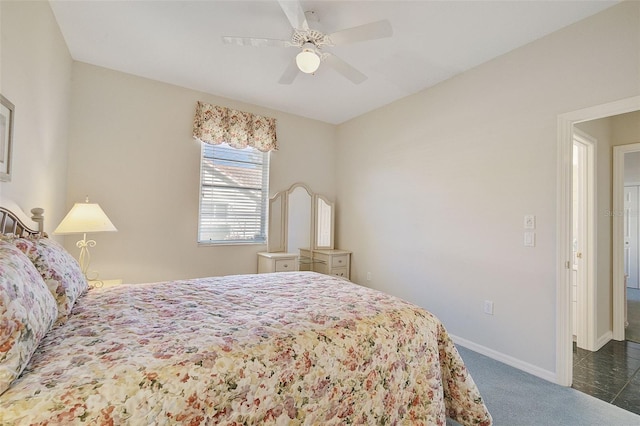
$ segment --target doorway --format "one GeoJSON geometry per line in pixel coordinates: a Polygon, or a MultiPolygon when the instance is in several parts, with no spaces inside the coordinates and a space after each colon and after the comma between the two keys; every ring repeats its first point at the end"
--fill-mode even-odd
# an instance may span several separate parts
{"type": "Polygon", "coordinates": [[[620,212],[623,220],[622,251],[623,262],[625,310],[624,315],[624,340],[640,343],[640,213],[640,143],[626,146],[624,150],[624,155],[622,160],[623,174],[623,188],[616,188],[617,192],[622,191],[622,208],[620,212]]]}
{"type": "MultiPolygon", "coordinates": [[[[640,177],[640,170],[633,166],[633,162],[640,151],[640,143],[614,146],[613,164],[614,168],[613,179],[613,258],[613,300],[614,304],[613,317],[613,337],[617,340],[626,340],[626,329],[629,319],[629,297],[633,298],[635,294],[634,290],[628,291],[627,286],[633,283],[637,273],[633,274],[633,267],[637,265],[638,255],[637,243],[633,245],[633,234],[638,232],[637,212],[631,212],[633,200],[633,190],[626,191],[624,186],[633,186],[640,177]],[[625,195],[630,195],[627,203],[625,195]],[[631,167],[626,167],[627,161],[631,167]]],[[[640,338],[634,336],[634,340],[640,338]]],[[[632,334],[631,329],[628,334],[632,334]]],[[[635,305],[632,300],[631,304],[635,305]]]]}
{"type": "Polygon", "coordinates": [[[631,161],[632,157],[637,157],[640,161],[640,152],[625,154],[625,176],[624,199],[624,265],[627,309],[625,313],[625,339],[633,342],[640,343],[640,259],[639,248],[640,226],[640,184],[633,184],[626,178],[631,167],[628,163],[633,163],[640,173],[640,162],[631,161]]]}
{"type": "MultiPolygon", "coordinates": [[[[636,148],[631,145],[613,145],[613,152],[615,157],[613,175],[616,179],[609,181],[612,175],[605,167],[609,161],[608,156],[603,156],[599,166],[607,170],[598,177],[603,184],[599,212],[600,217],[598,241],[603,242],[598,250],[598,265],[602,267],[598,279],[597,319],[601,327],[598,332],[599,343],[595,352],[575,348],[574,356],[572,388],[629,411],[640,414],[640,406],[634,381],[640,372],[640,365],[636,355],[640,349],[640,343],[635,343],[634,331],[640,328],[640,306],[633,300],[637,289],[632,287],[637,274],[637,238],[638,226],[636,194],[639,188],[633,184],[640,176],[640,162],[628,167],[629,160],[636,155],[640,156],[640,152],[628,152],[636,148]],[[629,326],[622,328],[622,339],[613,339],[612,323],[623,322],[628,313],[629,326]],[[623,255],[624,267],[607,265],[613,248],[623,255]],[[630,278],[620,283],[612,279],[612,269],[617,277],[621,276],[630,278]],[[628,307],[627,312],[620,312],[614,305],[628,307]],[[611,188],[611,197],[607,190],[607,186],[611,188]],[[612,197],[615,201],[613,209],[611,203],[612,197]]],[[[640,111],[629,114],[619,115],[612,120],[597,120],[588,124],[593,131],[604,130],[611,136],[609,140],[611,144],[632,142],[640,138],[640,127],[635,131],[630,131],[640,119],[640,111]]]]}
{"type": "MultiPolygon", "coordinates": [[[[564,114],[558,116],[557,209],[557,288],[556,301],[557,309],[556,330],[556,383],[566,386],[571,386],[573,377],[573,344],[571,279],[573,248],[572,215],[572,166],[574,131],[574,124],[585,121],[594,120],[640,110],[640,96],[636,96],[617,101],[564,114]]],[[[613,314],[615,320],[616,314],[624,310],[624,295],[620,296],[619,292],[624,292],[624,283],[616,273],[616,265],[614,262],[613,293],[613,314]]],[[[614,322],[614,339],[618,325],[614,322]]],[[[614,220],[614,239],[617,234],[614,220]]],[[[622,314],[622,327],[624,327],[624,314],[622,314]]],[[[622,266],[620,271],[618,275],[622,275],[622,266]]],[[[624,339],[624,328],[621,333],[624,339]]],[[[616,177],[614,169],[614,182],[616,177]]]]}

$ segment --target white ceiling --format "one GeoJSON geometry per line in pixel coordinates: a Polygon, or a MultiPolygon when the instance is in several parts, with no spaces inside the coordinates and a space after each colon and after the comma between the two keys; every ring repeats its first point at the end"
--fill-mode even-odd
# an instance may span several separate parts
{"type": "Polygon", "coordinates": [[[297,48],[251,47],[222,44],[222,35],[269,38],[289,40],[293,30],[277,1],[187,1],[148,1],[49,0],[72,57],[76,60],[245,102],[337,124],[443,81],[480,64],[611,6],[619,1],[477,1],[301,1],[304,11],[314,11],[319,21],[309,26],[327,33],[387,18],[393,27],[393,37],[326,48],[368,76],[365,82],[355,85],[324,64],[313,76],[300,73],[291,86],[278,84],[279,78],[298,52],[297,48]]]}

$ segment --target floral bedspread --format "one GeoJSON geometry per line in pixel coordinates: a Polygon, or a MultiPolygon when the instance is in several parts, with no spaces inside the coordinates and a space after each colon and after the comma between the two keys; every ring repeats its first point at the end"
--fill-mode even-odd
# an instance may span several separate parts
{"type": "Polygon", "coordinates": [[[130,285],[91,290],[79,299],[67,323],[55,327],[43,341],[20,379],[0,397],[0,425],[37,425],[80,424],[117,425],[212,424],[239,425],[264,424],[297,425],[381,424],[444,425],[446,415],[465,425],[491,425],[490,416],[475,385],[441,323],[431,313],[394,297],[326,275],[302,272],[221,277],[161,283],[130,285]]]}

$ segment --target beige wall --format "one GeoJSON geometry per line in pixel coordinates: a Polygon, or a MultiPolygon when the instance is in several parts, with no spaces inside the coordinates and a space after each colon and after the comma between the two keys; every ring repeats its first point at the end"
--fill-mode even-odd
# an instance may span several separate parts
{"type": "Polygon", "coordinates": [[[45,208],[45,229],[50,233],[66,213],[67,130],[72,59],[49,6],[47,2],[22,2],[0,1],[0,25],[1,29],[0,56],[0,92],[15,105],[13,149],[13,170],[11,182],[0,182],[0,196],[14,200],[25,212],[36,206],[45,208]]]}
{"type": "Polygon", "coordinates": [[[623,114],[611,117],[612,125],[612,138],[614,141],[614,145],[626,145],[640,142],[640,111],[623,114]]]}
{"type": "MultiPolygon", "coordinates": [[[[306,182],[313,190],[335,198],[335,184],[333,159],[335,154],[335,126],[110,70],[76,62],[73,68],[69,158],[68,205],[83,200],[86,195],[101,205],[120,232],[93,235],[98,244],[93,251],[92,269],[99,271],[103,279],[121,278],[128,282],[138,282],[257,272],[257,252],[267,249],[264,245],[218,246],[198,246],[196,242],[199,198],[200,144],[191,138],[196,101],[200,100],[277,118],[278,138],[280,149],[271,156],[270,187],[272,194],[298,181],[306,182]]],[[[76,237],[66,237],[66,246],[74,253],[76,237]]]]}
{"type": "Polygon", "coordinates": [[[626,2],[514,51],[445,82],[339,126],[337,155],[339,246],[353,250],[353,280],[406,298],[434,312],[453,334],[491,352],[515,360],[552,378],[556,367],[556,197],[557,115],[640,94],[640,2],[626,2]],[[523,215],[536,214],[536,248],[523,247],[523,215]],[[483,300],[494,301],[495,315],[483,314],[483,300]],[[372,281],[366,282],[366,272],[371,272],[372,281]]]}
{"type": "Polygon", "coordinates": [[[636,184],[640,182],[640,151],[625,154],[625,174],[624,179],[625,183],[636,184]]]}
{"type": "MultiPolygon", "coordinates": [[[[614,141],[614,145],[624,145],[640,143],[640,111],[624,114],[612,117],[612,138],[614,141]]],[[[634,183],[640,182],[640,152],[633,152],[625,154],[625,182],[634,183]]]]}

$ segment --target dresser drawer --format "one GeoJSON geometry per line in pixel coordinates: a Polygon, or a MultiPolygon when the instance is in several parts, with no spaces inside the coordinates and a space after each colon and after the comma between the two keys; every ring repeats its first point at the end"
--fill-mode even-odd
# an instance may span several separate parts
{"type": "Polygon", "coordinates": [[[344,254],[344,255],[333,256],[332,258],[332,262],[331,267],[334,268],[342,268],[342,267],[346,268],[348,264],[348,254],[344,254]]]}
{"type": "Polygon", "coordinates": [[[271,253],[269,252],[258,252],[258,273],[270,273],[279,272],[298,271],[298,255],[294,253],[278,252],[271,253]]]}
{"type": "Polygon", "coordinates": [[[345,268],[333,268],[331,271],[331,275],[332,275],[344,278],[349,279],[349,273],[347,267],[343,267],[345,268]]]}
{"type": "Polygon", "coordinates": [[[275,272],[281,272],[294,271],[297,269],[295,268],[296,264],[295,259],[280,259],[275,261],[275,272]]]}

